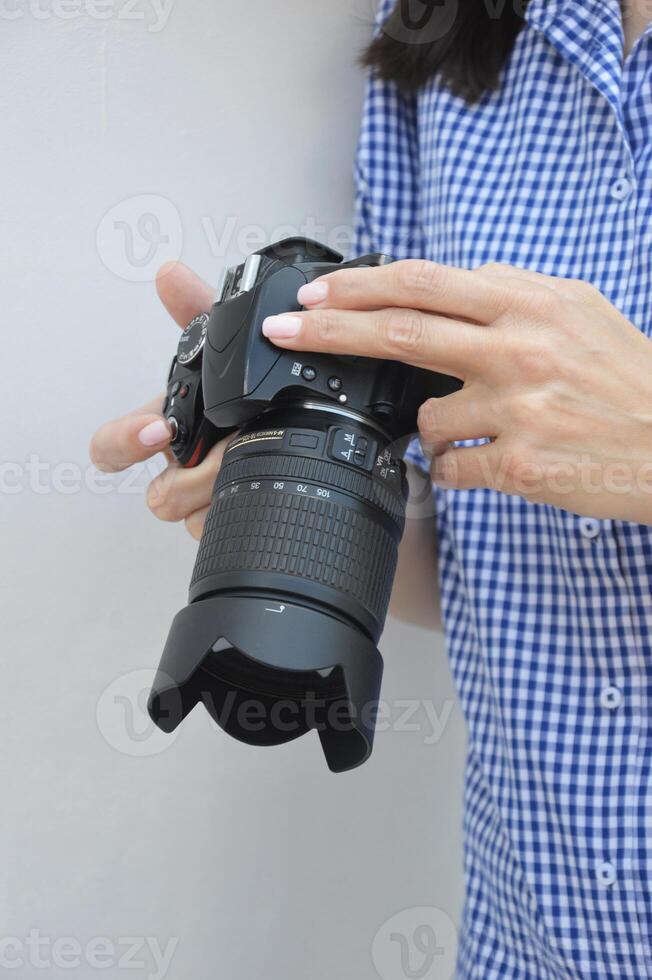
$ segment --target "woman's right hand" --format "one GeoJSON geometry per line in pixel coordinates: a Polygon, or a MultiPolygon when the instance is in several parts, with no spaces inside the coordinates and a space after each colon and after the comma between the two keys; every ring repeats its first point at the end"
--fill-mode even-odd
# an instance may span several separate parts
{"type": "MultiPolygon", "coordinates": [[[[163,451],[168,461],[168,467],[150,483],[147,493],[147,503],[154,515],[164,521],[185,521],[186,528],[195,539],[200,538],[210,505],[213,486],[221,465],[228,438],[215,445],[202,463],[193,469],[183,469],[175,460],[170,448],[171,430],[160,411],[164,397],[162,393],[149,403],[119,419],[105,423],[93,436],[90,447],[91,460],[102,472],[120,472],[163,451]]],[[[160,269],[157,279],[157,290],[164,307],[182,329],[198,314],[211,309],[214,293],[213,289],[181,263],[169,263],[160,269]]]]}

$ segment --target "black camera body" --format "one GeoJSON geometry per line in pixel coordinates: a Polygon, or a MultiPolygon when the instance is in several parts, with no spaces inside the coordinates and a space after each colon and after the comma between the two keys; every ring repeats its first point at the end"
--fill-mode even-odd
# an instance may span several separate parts
{"type": "Polygon", "coordinates": [[[148,704],[151,716],[163,730],[172,731],[200,699],[223,730],[250,744],[279,744],[316,728],[330,768],[336,772],[357,766],[370,755],[383,663],[376,646],[384,625],[405,518],[407,485],[396,443],[415,432],[418,408],[428,398],[445,396],[462,386],[458,380],[386,360],[284,351],[263,337],[261,327],[266,316],[301,310],[296,296],[302,285],[343,267],[375,267],[393,261],[385,255],[368,255],[344,264],[341,255],[313,241],[291,238],[252,254],[243,264],[225,272],[212,311],[195,318],[184,333],[170,371],[164,412],[176,431],[172,447],[181,465],[197,465],[216,441],[233,432],[217,481],[190,588],[189,605],[176,616],[148,704]]]}

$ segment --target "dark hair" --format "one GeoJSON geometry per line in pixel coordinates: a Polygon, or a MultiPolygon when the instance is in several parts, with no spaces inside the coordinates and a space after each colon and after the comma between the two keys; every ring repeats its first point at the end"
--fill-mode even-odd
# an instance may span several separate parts
{"type": "Polygon", "coordinates": [[[528,0],[446,0],[442,7],[441,0],[397,0],[396,6],[363,56],[363,64],[373,69],[383,80],[395,82],[402,92],[416,92],[436,75],[451,90],[471,103],[477,101],[485,92],[498,90],[502,71],[523,24],[523,16],[528,0]]]}

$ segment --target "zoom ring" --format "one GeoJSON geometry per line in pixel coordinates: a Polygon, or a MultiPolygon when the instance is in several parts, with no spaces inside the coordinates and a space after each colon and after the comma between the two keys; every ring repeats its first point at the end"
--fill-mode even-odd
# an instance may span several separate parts
{"type": "MultiPolygon", "coordinates": [[[[236,579],[239,572],[269,572],[288,576],[288,592],[301,592],[300,580],[328,588],[326,601],[337,606],[337,599],[330,590],[342,593],[360,605],[380,624],[384,623],[396,568],[398,548],[397,541],[382,525],[371,518],[352,500],[352,505],[281,491],[262,490],[255,492],[244,489],[213,503],[207,519],[191,583],[191,594],[200,595],[202,582],[222,573],[229,573],[236,579]]],[[[256,472],[261,475],[260,457],[256,472]]],[[[212,588],[207,580],[206,591],[212,588]]]]}
{"type": "Polygon", "coordinates": [[[215,491],[232,482],[270,477],[296,479],[353,494],[383,511],[398,525],[399,533],[403,532],[405,517],[405,502],[370,475],[339,464],[320,459],[285,455],[256,455],[238,459],[222,467],[215,491]]]}

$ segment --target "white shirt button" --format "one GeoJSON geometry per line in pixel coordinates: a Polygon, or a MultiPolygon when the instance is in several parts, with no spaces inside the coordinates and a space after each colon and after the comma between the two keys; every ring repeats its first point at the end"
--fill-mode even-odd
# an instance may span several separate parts
{"type": "Polygon", "coordinates": [[[600,698],[600,703],[603,708],[610,710],[615,710],[621,706],[623,701],[622,692],[616,687],[612,685],[605,688],[601,691],[600,698]]]}
{"type": "Polygon", "coordinates": [[[581,535],[587,539],[593,539],[599,536],[601,532],[600,520],[589,518],[581,518],[579,526],[581,535]]]}
{"type": "Polygon", "coordinates": [[[620,177],[613,182],[610,189],[611,196],[616,201],[621,202],[627,199],[632,193],[634,188],[632,181],[625,177],[620,177]]]}
{"type": "Polygon", "coordinates": [[[617,881],[617,874],[614,865],[608,862],[602,862],[597,865],[596,871],[599,884],[605,887],[610,887],[617,881]]]}

